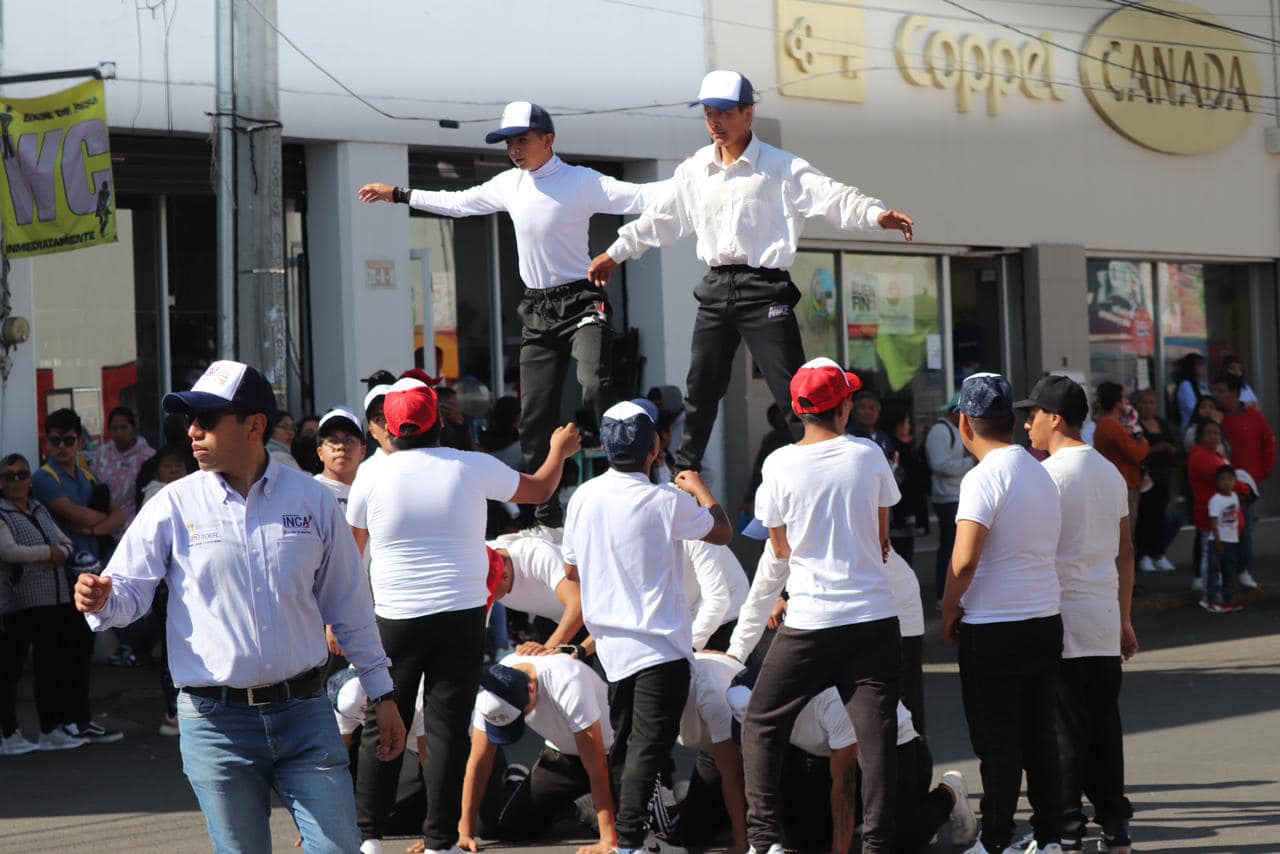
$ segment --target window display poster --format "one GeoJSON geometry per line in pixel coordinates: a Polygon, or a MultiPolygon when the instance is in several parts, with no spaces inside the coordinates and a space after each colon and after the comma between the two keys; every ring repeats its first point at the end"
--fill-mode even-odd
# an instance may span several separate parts
{"type": "Polygon", "coordinates": [[[1154,349],[1154,309],[1150,262],[1113,261],[1090,264],[1088,301],[1090,338],[1092,342],[1110,341],[1124,345],[1141,358],[1149,357],[1154,349]]]}
{"type": "MultiPolygon", "coordinates": [[[[1158,263],[1157,274],[1162,311],[1161,318],[1161,333],[1164,338],[1192,339],[1196,342],[1202,342],[1207,339],[1208,330],[1205,303],[1205,280],[1202,264],[1158,263]]],[[[1191,340],[1184,343],[1195,345],[1191,340]]]]}

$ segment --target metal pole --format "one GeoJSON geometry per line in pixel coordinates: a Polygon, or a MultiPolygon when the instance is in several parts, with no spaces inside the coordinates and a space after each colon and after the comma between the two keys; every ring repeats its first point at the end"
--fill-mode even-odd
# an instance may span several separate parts
{"type": "Polygon", "coordinates": [[[172,302],[169,285],[167,225],[167,196],[161,194],[157,200],[157,224],[159,255],[159,273],[158,277],[160,296],[158,321],[159,339],[159,376],[162,393],[179,387],[173,383],[172,370],[171,343],[171,321],[170,314],[172,302]]]}
{"type": "Polygon", "coordinates": [[[235,307],[235,209],[234,186],[235,170],[233,128],[234,97],[233,90],[233,0],[216,0],[216,85],[217,223],[217,352],[220,359],[234,359],[236,354],[234,317],[235,307]]]}
{"type": "MultiPolygon", "coordinates": [[[[494,399],[503,395],[504,359],[504,349],[501,301],[500,236],[498,216],[490,216],[491,268],[491,306],[490,317],[491,339],[491,394],[494,399]]],[[[555,405],[559,406],[558,400],[555,405]]]]}

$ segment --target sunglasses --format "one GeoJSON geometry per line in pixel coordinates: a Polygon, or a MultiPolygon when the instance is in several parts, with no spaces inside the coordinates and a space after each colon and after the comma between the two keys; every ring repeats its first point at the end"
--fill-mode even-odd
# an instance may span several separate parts
{"type": "Polygon", "coordinates": [[[32,473],[28,470],[17,470],[8,472],[0,473],[0,479],[9,482],[21,482],[29,480],[32,473]]]}
{"type": "Polygon", "coordinates": [[[72,446],[79,440],[79,436],[69,435],[53,436],[46,436],[46,443],[51,447],[66,446],[72,446]]]}
{"type": "Polygon", "coordinates": [[[222,411],[200,413],[190,412],[186,414],[187,423],[188,429],[193,425],[199,425],[200,429],[205,432],[209,432],[215,430],[225,416],[235,414],[235,410],[220,410],[222,411]]]}

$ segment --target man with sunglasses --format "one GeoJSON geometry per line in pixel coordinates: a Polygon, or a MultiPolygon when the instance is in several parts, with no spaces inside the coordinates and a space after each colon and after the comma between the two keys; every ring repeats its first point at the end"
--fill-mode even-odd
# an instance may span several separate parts
{"type": "Polygon", "coordinates": [[[186,415],[199,472],[171,484],[143,507],[102,576],[82,575],[75,588],[76,604],[95,630],[130,624],[148,610],[160,580],[171,589],[168,609],[169,665],[180,694],[177,702],[184,770],[199,800],[215,852],[271,850],[270,797],[273,789],[291,812],[308,852],[353,852],[360,844],[346,755],[323,690],[323,667],[326,661],[325,624],[329,624],[360,677],[379,725],[378,757],[388,761],[403,751],[405,732],[355,543],[334,499],[317,481],[270,458],[265,448],[277,402],[270,384],[256,369],[235,361],[214,362],[190,391],[165,395],[165,411],[186,415]]]}
{"type": "MultiPolygon", "coordinates": [[[[125,526],[126,518],[114,499],[90,472],[82,455],[84,436],[80,417],[73,410],[64,408],[50,413],[45,420],[45,436],[48,456],[46,463],[32,474],[32,493],[50,512],[62,530],[72,540],[73,554],[84,552],[101,559],[99,536],[113,534],[125,526]]],[[[66,642],[71,653],[67,664],[71,686],[68,691],[71,707],[67,713],[72,721],[64,727],[72,738],[83,738],[94,743],[115,743],[123,738],[122,732],[107,729],[93,720],[90,708],[90,666],[94,644],[92,635],[78,619],[68,625],[66,642]]]]}

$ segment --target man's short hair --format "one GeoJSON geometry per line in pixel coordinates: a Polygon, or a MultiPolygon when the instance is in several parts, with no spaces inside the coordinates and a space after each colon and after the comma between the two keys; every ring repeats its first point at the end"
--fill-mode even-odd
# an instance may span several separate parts
{"type": "Polygon", "coordinates": [[[821,412],[811,413],[803,413],[799,415],[800,420],[805,424],[812,424],[831,427],[834,429],[839,406],[821,412]]]}
{"type": "Polygon", "coordinates": [[[1220,478],[1222,475],[1227,474],[1234,478],[1236,477],[1234,466],[1228,465],[1223,465],[1218,468],[1215,473],[1215,479],[1220,478]]]}
{"type": "Polygon", "coordinates": [[[974,432],[977,436],[986,440],[1008,442],[1012,440],[1015,422],[1014,414],[989,417],[980,417],[966,416],[974,432]]]}
{"type": "Polygon", "coordinates": [[[137,429],[137,419],[133,410],[125,406],[116,406],[108,413],[107,422],[108,427],[114,419],[118,417],[123,418],[128,422],[133,429],[137,429]]]}
{"type": "Polygon", "coordinates": [[[397,450],[408,450],[439,446],[442,423],[438,417],[429,429],[417,433],[417,424],[401,424],[401,436],[392,437],[392,445],[397,450]]]}
{"type": "Polygon", "coordinates": [[[878,406],[881,404],[879,397],[872,391],[868,389],[863,389],[856,392],[853,397],[854,403],[868,399],[875,401],[878,406]]]}
{"type": "Polygon", "coordinates": [[[1215,379],[1214,384],[1221,384],[1234,393],[1238,395],[1243,389],[1244,382],[1242,377],[1231,374],[1224,374],[1215,379]]]}
{"type": "Polygon", "coordinates": [[[81,419],[75,411],[69,408],[63,408],[54,411],[47,416],[45,423],[45,434],[55,430],[62,432],[73,432],[78,436],[83,436],[83,429],[81,419]]]}
{"type": "Polygon", "coordinates": [[[1097,386],[1097,395],[1098,407],[1101,412],[1109,412],[1123,399],[1123,389],[1121,385],[1117,383],[1109,381],[1104,381],[1097,386]]]}

